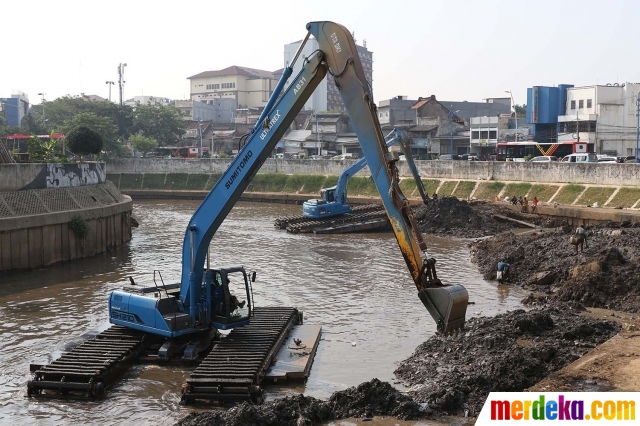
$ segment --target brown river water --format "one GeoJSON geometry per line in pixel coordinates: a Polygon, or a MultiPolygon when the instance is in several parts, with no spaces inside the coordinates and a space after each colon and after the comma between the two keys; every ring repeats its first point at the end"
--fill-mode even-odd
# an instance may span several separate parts
{"type": "MultiPolygon", "coordinates": [[[[435,325],[419,300],[393,235],[388,233],[333,235],[293,235],[273,228],[273,219],[278,216],[300,214],[301,207],[276,204],[237,203],[211,242],[212,263],[222,265],[242,265],[259,274],[253,289],[257,306],[294,306],[305,312],[305,323],[322,325],[323,333],[311,374],[306,383],[291,387],[267,387],[268,399],[299,392],[320,398],[375,377],[394,383],[393,371],[398,363],[409,356],[417,346],[435,332],[435,325]]],[[[170,368],[147,365],[134,366],[101,402],[38,400],[26,398],[26,383],[30,379],[29,364],[34,361],[52,360],[81,340],[108,327],[107,312],[108,293],[122,286],[130,274],[141,284],[150,284],[153,269],[161,270],[165,282],[178,282],[181,269],[181,245],[186,224],[199,201],[150,201],[135,203],[134,214],[140,222],[129,245],[107,254],[37,270],[0,276],[0,424],[27,425],[145,424],[169,425],[197,408],[179,406],[181,385],[188,376],[190,368],[170,368]]],[[[444,282],[465,284],[475,305],[470,305],[467,316],[496,314],[517,308],[524,293],[517,289],[485,281],[469,259],[468,241],[428,237],[429,251],[438,261],[438,275],[444,282]]]]}

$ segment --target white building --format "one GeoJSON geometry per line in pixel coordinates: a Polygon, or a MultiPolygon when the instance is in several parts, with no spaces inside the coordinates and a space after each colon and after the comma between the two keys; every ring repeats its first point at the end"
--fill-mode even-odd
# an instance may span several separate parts
{"type": "Polygon", "coordinates": [[[167,106],[171,103],[170,99],[162,97],[150,96],[142,95],[144,96],[135,96],[123,102],[125,105],[129,106],[134,107],[138,104],[143,105],[154,105],[152,104],[158,105],[167,106]]]}
{"type": "Polygon", "coordinates": [[[636,100],[640,87],[639,83],[628,83],[620,85],[601,85],[567,88],[567,101],[565,115],[558,117],[559,126],[558,141],[582,141],[594,144],[595,151],[599,153],[623,156],[634,155],[636,146],[637,114],[636,100]]]}
{"type": "Polygon", "coordinates": [[[231,66],[221,70],[207,71],[188,77],[190,81],[190,96],[192,100],[203,101],[218,99],[234,99],[238,108],[249,108],[264,107],[276,86],[278,71],[274,72],[238,66],[231,66]]]}
{"type": "MultiPolygon", "coordinates": [[[[319,84],[310,98],[304,105],[303,110],[328,111],[344,111],[345,109],[341,96],[330,74],[327,75],[320,84],[319,84]]],[[[318,41],[310,37],[293,67],[293,72],[289,84],[301,70],[305,59],[315,51],[319,49],[318,41]]],[[[368,82],[372,85],[372,52],[367,49],[365,41],[363,46],[357,45],[358,53],[368,82]]],[[[284,66],[288,67],[295,55],[302,40],[284,45],[284,66]]]]}

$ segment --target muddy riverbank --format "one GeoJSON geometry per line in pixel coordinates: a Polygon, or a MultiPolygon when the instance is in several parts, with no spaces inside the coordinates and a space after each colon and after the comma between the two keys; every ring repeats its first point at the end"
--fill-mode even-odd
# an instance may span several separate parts
{"type": "Polygon", "coordinates": [[[519,221],[543,227],[559,226],[563,223],[561,219],[533,214],[518,213],[509,208],[509,204],[474,200],[469,202],[452,197],[440,197],[437,201],[431,200],[428,205],[413,207],[413,212],[421,232],[427,234],[432,234],[444,237],[471,238],[476,238],[494,235],[522,226],[515,221],[519,221]],[[511,217],[514,221],[504,220],[511,217]]]}
{"type": "Polygon", "coordinates": [[[576,252],[569,240],[575,228],[563,227],[520,235],[507,233],[471,244],[472,260],[476,263],[487,280],[495,280],[497,262],[504,261],[511,265],[510,282],[536,293],[526,299],[527,303],[542,303],[549,300],[574,301],[590,307],[598,307],[636,313],[640,312],[640,265],[638,261],[640,254],[640,224],[624,224],[604,223],[586,229],[587,243],[583,251],[576,252]]]}

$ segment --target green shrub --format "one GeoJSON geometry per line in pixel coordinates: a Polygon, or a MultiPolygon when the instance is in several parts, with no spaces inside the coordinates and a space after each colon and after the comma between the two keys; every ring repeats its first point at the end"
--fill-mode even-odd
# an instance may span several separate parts
{"type": "Polygon", "coordinates": [[[73,231],[75,235],[81,239],[83,239],[88,235],[89,231],[89,227],[86,221],[79,215],[74,215],[69,223],[69,228],[73,231]]]}
{"type": "Polygon", "coordinates": [[[101,135],[97,132],[85,126],[79,126],[68,133],[65,137],[68,149],[74,153],[82,157],[82,156],[90,154],[98,154],[101,152],[103,145],[103,140],[101,135]]]}

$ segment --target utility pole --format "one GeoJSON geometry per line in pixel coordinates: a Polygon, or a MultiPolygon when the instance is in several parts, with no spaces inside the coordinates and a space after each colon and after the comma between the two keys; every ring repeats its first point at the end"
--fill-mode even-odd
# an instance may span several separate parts
{"type": "Polygon", "coordinates": [[[109,85],[109,92],[108,99],[110,103],[111,101],[111,86],[115,84],[113,81],[106,81],[106,84],[109,85]]]}
{"type": "Polygon", "coordinates": [[[198,122],[199,141],[199,155],[201,158],[203,153],[202,138],[202,131],[201,127],[202,121],[200,117],[197,118],[198,122]]]}
{"type": "Polygon", "coordinates": [[[43,127],[44,127],[46,123],[45,114],[45,106],[44,104],[45,100],[44,95],[45,97],[45,93],[39,93],[37,94],[41,96],[42,102],[41,100],[42,106],[42,121],[43,127]]]}
{"type": "Polygon", "coordinates": [[[121,106],[123,105],[124,89],[124,85],[125,81],[123,80],[124,72],[124,67],[128,66],[127,65],[126,63],[120,63],[118,67],[119,83],[119,102],[121,106]]]}
{"type": "Polygon", "coordinates": [[[640,162],[638,149],[639,151],[640,130],[640,91],[637,96],[636,104],[637,108],[637,125],[636,140],[635,161],[636,163],[640,162]]]}

